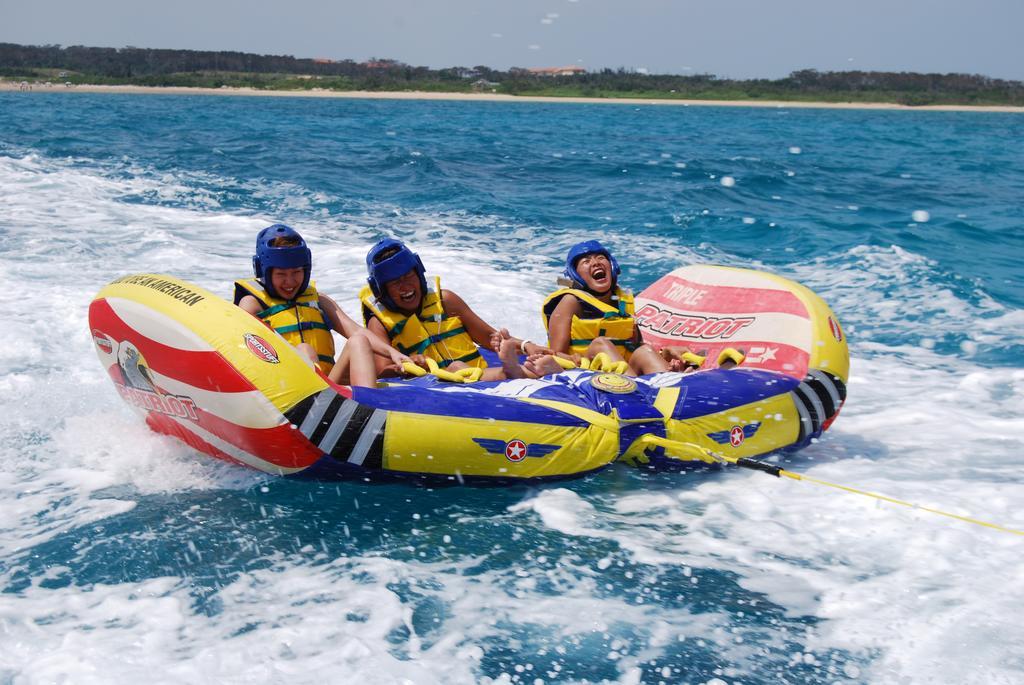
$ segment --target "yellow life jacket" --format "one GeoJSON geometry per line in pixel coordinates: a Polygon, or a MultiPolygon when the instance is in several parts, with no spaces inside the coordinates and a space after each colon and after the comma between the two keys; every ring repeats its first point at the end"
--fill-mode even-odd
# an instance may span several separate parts
{"type": "Polygon", "coordinates": [[[319,295],[312,280],[301,295],[292,301],[272,297],[258,280],[252,279],[241,279],[235,281],[234,301],[236,306],[244,296],[250,295],[256,298],[265,309],[255,315],[294,346],[304,342],[311,345],[317,353],[320,369],[326,374],[333,368],[335,356],[334,340],[325,318],[319,307],[319,295]]]}
{"type": "Polygon", "coordinates": [[[424,293],[420,309],[416,315],[408,315],[387,309],[374,296],[369,286],[364,286],[359,293],[365,326],[373,318],[377,318],[386,330],[392,346],[407,355],[420,354],[435,360],[442,369],[457,361],[463,362],[472,367],[486,368],[487,364],[463,325],[460,317],[447,314],[444,310],[442,301],[440,279],[435,277],[435,288],[424,293]]]}
{"type": "Polygon", "coordinates": [[[570,352],[582,355],[594,339],[600,336],[608,337],[626,361],[638,346],[635,342],[634,299],[631,291],[616,286],[612,304],[602,302],[589,292],[573,288],[562,288],[550,294],[544,302],[542,308],[545,331],[548,331],[550,318],[556,307],[563,297],[571,294],[578,299],[582,307],[582,316],[573,316],[570,333],[570,352]]]}

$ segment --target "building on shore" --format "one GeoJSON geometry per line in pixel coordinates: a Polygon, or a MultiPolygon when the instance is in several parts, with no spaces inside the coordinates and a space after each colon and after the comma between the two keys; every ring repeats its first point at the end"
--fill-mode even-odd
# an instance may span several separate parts
{"type": "Polygon", "coordinates": [[[530,68],[526,70],[530,75],[551,77],[558,76],[572,76],[586,74],[586,69],[576,66],[565,66],[563,67],[548,67],[530,68]]]}
{"type": "Polygon", "coordinates": [[[471,83],[471,86],[474,92],[496,92],[496,91],[500,84],[498,83],[481,78],[471,83]]]}

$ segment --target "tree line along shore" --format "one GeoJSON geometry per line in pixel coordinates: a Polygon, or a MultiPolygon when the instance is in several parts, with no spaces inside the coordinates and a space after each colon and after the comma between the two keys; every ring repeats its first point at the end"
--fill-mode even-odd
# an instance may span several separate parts
{"type": "Polygon", "coordinates": [[[647,98],[668,100],[775,101],[841,103],[888,103],[911,106],[954,105],[1024,107],[1024,83],[972,74],[935,74],[853,71],[825,72],[809,69],[793,72],[783,79],[725,79],[706,74],[691,75],[651,74],[628,69],[589,71],[576,68],[537,70],[513,68],[503,71],[483,66],[434,69],[383,59],[366,61],[314,59],[235,52],[46,45],[34,47],[0,42],[0,79],[27,84],[43,83],[208,88],[244,88],[273,91],[328,91],[466,93],[586,98],[647,98]]]}

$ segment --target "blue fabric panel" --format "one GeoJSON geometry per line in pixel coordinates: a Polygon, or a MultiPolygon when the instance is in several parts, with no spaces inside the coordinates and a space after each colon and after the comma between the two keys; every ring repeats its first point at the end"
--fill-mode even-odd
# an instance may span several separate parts
{"type": "MultiPolygon", "coordinates": [[[[487,394],[480,391],[494,383],[480,383],[462,386],[438,382],[433,376],[406,381],[385,389],[353,388],[353,399],[362,404],[380,409],[436,415],[546,424],[561,426],[586,426],[587,422],[564,413],[511,398],[487,394]]],[[[579,398],[567,393],[560,400],[583,405],[579,398]]]]}
{"type": "Polygon", "coordinates": [[[797,379],[776,372],[747,369],[715,369],[686,375],[675,385],[685,390],[671,417],[675,419],[684,419],[711,414],[727,409],[789,392],[800,384],[797,379]]]}

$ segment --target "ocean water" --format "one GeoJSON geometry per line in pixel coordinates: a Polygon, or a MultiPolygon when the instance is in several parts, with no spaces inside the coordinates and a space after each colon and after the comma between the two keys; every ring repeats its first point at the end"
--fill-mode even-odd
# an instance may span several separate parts
{"type": "Polygon", "coordinates": [[[287,481],[216,462],[147,430],[117,395],[96,360],[86,322],[88,302],[105,283],[133,271],[166,271],[228,296],[232,279],[248,272],[254,234],[268,222],[286,221],[310,241],[318,284],[354,315],[366,248],[384,234],[402,238],[487,320],[541,339],[540,307],[569,244],[596,236],[613,249],[624,269],[622,281],[637,291],[677,265],[705,262],[770,270],[809,285],[830,303],[848,332],[853,358],[848,402],[832,429],[807,450],[779,458],[787,470],[1024,530],[1024,116],[1014,114],[566,104],[0,93],[0,280],[8,302],[0,371],[0,683],[726,683],[1018,683],[1024,681],[1024,537],[804,482],[730,470],[648,473],[622,467],[543,487],[485,488],[287,481]]]}

